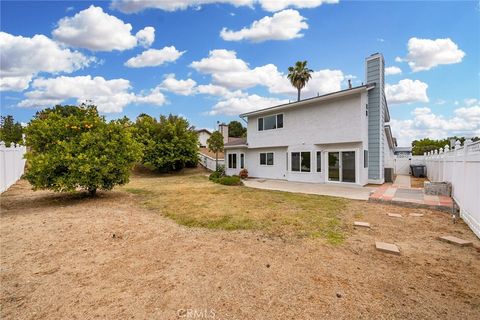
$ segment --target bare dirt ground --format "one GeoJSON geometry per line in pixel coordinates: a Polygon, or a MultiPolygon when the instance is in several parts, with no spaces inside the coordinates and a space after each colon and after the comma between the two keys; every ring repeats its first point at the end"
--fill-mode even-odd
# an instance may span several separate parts
{"type": "Polygon", "coordinates": [[[144,208],[141,196],[121,191],[102,193],[96,199],[31,191],[27,182],[21,181],[2,195],[0,221],[1,258],[0,281],[1,319],[8,319],[245,319],[394,319],[480,319],[480,242],[464,223],[452,224],[449,215],[437,211],[411,209],[351,200],[348,212],[342,217],[347,236],[342,245],[330,245],[324,239],[275,237],[258,231],[227,231],[184,227],[162,216],[159,212],[144,208]],[[401,248],[401,256],[396,256],[375,252],[374,240],[394,242],[401,248]],[[437,236],[449,234],[474,241],[474,247],[457,247],[437,240],[437,236]],[[389,218],[387,212],[401,213],[405,216],[413,212],[425,213],[424,217],[389,218]],[[371,230],[352,228],[353,220],[369,221],[372,225],[371,230]]]}

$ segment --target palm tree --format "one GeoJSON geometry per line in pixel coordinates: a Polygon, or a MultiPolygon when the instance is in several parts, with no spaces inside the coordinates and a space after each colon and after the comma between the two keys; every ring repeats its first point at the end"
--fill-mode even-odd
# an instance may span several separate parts
{"type": "Polygon", "coordinates": [[[308,81],[311,79],[313,70],[307,68],[307,61],[297,61],[293,67],[288,67],[288,78],[293,86],[298,89],[298,101],[300,101],[300,97],[301,89],[304,88],[308,81]]]}

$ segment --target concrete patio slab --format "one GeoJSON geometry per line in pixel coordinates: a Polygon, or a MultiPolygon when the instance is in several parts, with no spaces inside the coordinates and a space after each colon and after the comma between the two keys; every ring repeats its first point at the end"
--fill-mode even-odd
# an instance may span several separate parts
{"type": "Polygon", "coordinates": [[[248,187],[261,189],[282,191],[298,193],[332,196],[358,200],[368,200],[371,193],[376,189],[368,187],[363,187],[351,185],[335,184],[323,184],[315,183],[297,182],[282,180],[260,179],[248,179],[244,181],[244,185],[248,187]]]}
{"type": "Polygon", "coordinates": [[[400,187],[410,188],[411,186],[411,180],[409,175],[397,175],[393,184],[394,185],[400,187]]]}
{"type": "Polygon", "coordinates": [[[397,245],[383,242],[376,241],[375,244],[376,249],[379,251],[391,254],[400,255],[400,251],[397,245]]]}
{"type": "Polygon", "coordinates": [[[366,222],[356,221],[354,222],[354,226],[369,228],[370,228],[370,223],[366,222]]]}
{"type": "Polygon", "coordinates": [[[439,239],[446,242],[457,245],[458,246],[470,246],[473,244],[472,241],[465,240],[454,236],[443,236],[439,238],[439,239]]]}

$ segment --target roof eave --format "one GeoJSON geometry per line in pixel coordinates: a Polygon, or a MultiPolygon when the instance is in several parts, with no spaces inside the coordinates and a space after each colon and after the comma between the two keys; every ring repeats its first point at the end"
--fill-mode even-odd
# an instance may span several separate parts
{"type": "Polygon", "coordinates": [[[325,101],[355,94],[365,91],[369,91],[375,87],[375,83],[371,83],[369,84],[360,86],[331,93],[320,96],[310,98],[285,104],[283,104],[253,111],[246,113],[240,114],[241,119],[242,118],[255,115],[267,113],[274,111],[281,110],[289,108],[296,106],[301,106],[313,102],[325,101]]]}

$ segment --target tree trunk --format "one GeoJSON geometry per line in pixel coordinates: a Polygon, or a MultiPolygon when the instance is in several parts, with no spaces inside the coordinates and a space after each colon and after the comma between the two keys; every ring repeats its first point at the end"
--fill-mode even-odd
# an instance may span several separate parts
{"type": "Polygon", "coordinates": [[[91,197],[95,197],[96,195],[97,188],[90,188],[92,189],[88,189],[89,196],[91,197]]]}
{"type": "Polygon", "coordinates": [[[299,88],[297,88],[298,92],[298,97],[297,101],[300,101],[300,97],[301,89],[299,88]]]}

